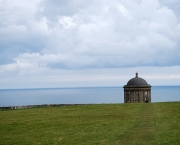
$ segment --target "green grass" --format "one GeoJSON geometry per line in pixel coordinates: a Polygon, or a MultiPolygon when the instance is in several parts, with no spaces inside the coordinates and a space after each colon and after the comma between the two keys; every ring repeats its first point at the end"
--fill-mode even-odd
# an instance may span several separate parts
{"type": "Polygon", "coordinates": [[[155,145],[176,145],[180,144],[180,102],[172,102],[170,103],[129,104],[116,104],[94,105],[71,106],[61,107],[53,107],[39,108],[12,110],[0,111],[0,144],[6,145],[9,144],[48,144],[62,144],[73,145],[77,144],[92,145],[100,144],[104,145],[117,145],[121,144],[128,145],[146,145],[150,144],[155,145]]]}

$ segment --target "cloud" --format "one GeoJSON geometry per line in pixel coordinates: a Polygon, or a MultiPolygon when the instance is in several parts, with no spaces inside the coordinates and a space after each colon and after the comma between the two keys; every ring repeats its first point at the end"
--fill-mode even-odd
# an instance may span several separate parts
{"type": "Polygon", "coordinates": [[[179,10],[180,6],[180,2],[177,0],[167,1],[169,0],[160,0],[160,3],[164,6],[170,9],[175,13],[178,18],[180,18],[180,14],[179,10]]]}
{"type": "Polygon", "coordinates": [[[17,68],[14,72],[11,70],[7,70],[10,68],[12,69],[12,66],[8,66],[0,67],[0,70],[5,70],[0,72],[1,75],[0,82],[1,89],[6,88],[34,88],[51,87],[49,88],[58,87],[89,87],[96,86],[94,87],[103,86],[122,86],[126,84],[131,78],[135,77],[135,73],[138,69],[139,76],[145,79],[149,84],[153,86],[158,85],[179,85],[180,77],[179,73],[180,69],[180,66],[166,67],[142,67],[120,68],[106,68],[76,69],[71,70],[63,69],[57,69],[57,70],[44,67],[36,67],[32,68],[32,66],[26,66],[21,66],[21,68],[17,68]],[[29,69],[26,68],[29,67],[29,69]]]}
{"type": "Polygon", "coordinates": [[[103,0],[96,1],[78,0],[75,1],[71,0],[52,1],[44,0],[20,1],[0,0],[0,51],[1,55],[0,60],[0,74],[7,77],[14,76],[31,76],[36,74],[44,76],[51,76],[51,71],[56,77],[56,73],[73,73],[73,70],[84,70],[84,74],[88,70],[97,70],[102,73],[100,70],[112,70],[134,68],[146,67],[150,68],[163,67],[178,67],[180,64],[180,40],[180,17],[179,8],[180,2],[176,0],[172,1],[154,0],[149,1],[145,0],[132,0],[128,1],[122,0],[109,1],[103,0]]]}
{"type": "MultiPolygon", "coordinates": [[[[72,65],[75,66],[73,59],[73,57],[80,60],[77,67],[80,67],[82,58],[84,58],[87,63],[87,65],[82,64],[82,67],[117,67],[137,65],[179,65],[179,48],[178,50],[179,42],[179,31],[180,29],[178,19],[172,10],[166,7],[156,0],[148,2],[144,1],[139,2],[141,3],[121,1],[115,1],[110,3],[106,1],[99,1],[97,6],[94,1],[93,1],[85,5],[84,2],[78,1],[75,5],[72,1],[60,2],[55,2],[43,1],[41,4],[42,10],[39,14],[39,18],[42,17],[47,19],[49,29],[53,31],[53,43],[47,48],[42,51],[50,53],[70,54],[72,61],[72,65]],[[60,47],[55,47],[54,45],[58,46],[60,47]],[[115,63],[119,61],[119,64],[115,63]],[[140,56],[139,54],[144,54],[140,56]]],[[[68,63],[64,64],[69,68],[68,63]]],[[[70,62],[71,60],[66,60],[70,62]]]]}
{"type": "Polygon", "coordinates": [[[36,5],[37,1],[26,2],[24,1],[14,1],[6,0],[8,1],[1,0],[0,3],[1,3],[0,8],[1,9],[0,16],[0,47],[1,45],[0,52],[3,54],[0,59],[0,64],[4,64],[12,62],[19,54],[20,53],[31,53],[40,51],[44,46],[45,44],[46,38],[45,33],[46,33],[43,27],[43,23],[42,21],[36,22],[34,18],[35,13],[36,9],[36,5]]]}

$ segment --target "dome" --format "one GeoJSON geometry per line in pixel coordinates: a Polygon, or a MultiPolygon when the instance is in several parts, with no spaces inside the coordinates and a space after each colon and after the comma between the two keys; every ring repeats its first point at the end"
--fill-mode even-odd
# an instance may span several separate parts
{"type": "Polygon", "coordinates": [[[137,85],[135,86],[140,85],[148,85],[146,81],[142,78],[138,77],[138,73],[137,72],[135,78],[130,79],[127,84],[128,85],[137,85]]]}

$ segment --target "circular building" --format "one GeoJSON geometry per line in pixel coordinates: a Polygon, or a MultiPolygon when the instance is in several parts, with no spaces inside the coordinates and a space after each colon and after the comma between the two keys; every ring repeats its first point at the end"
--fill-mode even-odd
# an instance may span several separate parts
{"type": "Polygon", "coordinates": [[[124,87],[124,103],[131,103],[144,102],[146,103],[151,102],[151,85],[150,85],[142,78],[138,77],[138,73],[136,73],[136,76],[128,81],[126,86],[125,84],[124,87]]]}

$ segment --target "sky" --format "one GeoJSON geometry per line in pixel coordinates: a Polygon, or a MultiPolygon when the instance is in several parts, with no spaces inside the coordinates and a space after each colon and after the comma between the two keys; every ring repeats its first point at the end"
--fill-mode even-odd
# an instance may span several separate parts
{"type": "Polygon", "coordinates": [[[134,78],[137,71],[140,77],[144,78],[151,86],[161,85],[180,85],[180,0],[115,0],[111,1],[107,0],[58,0],[54,1],[46,0],[33,0],[29,1],[21,0],[0,0],[0,89],[17,88],[31,88],[86,87],[109,86],[125,86],[129,79],[134,78]]]}

